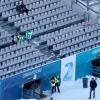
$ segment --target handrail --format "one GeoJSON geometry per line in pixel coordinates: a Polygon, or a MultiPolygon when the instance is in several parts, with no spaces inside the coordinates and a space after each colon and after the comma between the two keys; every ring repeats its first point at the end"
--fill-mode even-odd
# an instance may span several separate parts
{"type": "Polygon", "coordinates": [[[34,94],[40,95],[40,93],[36,92],[33,90],[23,89],[22,97],[25,97],[34,98],[34,94]]]}
{"type": "MultiPolygon", "coordinates": [[[[89,9],[87,10],[90,10],[97,14],[99,14],[99,12],[97,12],[91,8],[87,6],[78,0],[77,0],[77,3],[80,3],[82,5],[87,8],[89,9]]],[[[75,2],[76,3],[75,1],[72,2],[75,2]]]]}

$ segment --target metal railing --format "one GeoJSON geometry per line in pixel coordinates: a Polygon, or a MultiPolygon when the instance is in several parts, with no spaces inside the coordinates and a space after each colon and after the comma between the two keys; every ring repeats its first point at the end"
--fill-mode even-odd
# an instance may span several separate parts
{"type": "Polygon", "coordinates": [[[34,97],[34,90],[23,89],[22,96],[22,98],[29,99],[35,98],[34,97]]]}
{"type": "MultiPolygon", "coordinates": [[[[100,12],[99,11],[95,11],[94,8],[93,10],[90,4],[86,4],[86,5],[82,2],[79,0],[77,0],[72,2],[80,6],[80,7],[84,7],[82,8],[86,11],[86,16],[88,17],[87,20],[93,20],[91,19],[93,15],[93,19],[96,19],[95,21],[97,22],[95,23],[100,23],[100,12]],[[85,8],[86,9],[84,9],[84,8],[85,8]],[[95,18],[94,17],[95,15],[95,18]]],[[[100,2],[99,1],[99,3],[100,3],[100,2]]]]}

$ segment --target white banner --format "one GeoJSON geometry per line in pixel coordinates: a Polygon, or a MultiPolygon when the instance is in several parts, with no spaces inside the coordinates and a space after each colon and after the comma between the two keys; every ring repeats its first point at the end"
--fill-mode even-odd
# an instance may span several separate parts
{"type": "Polygon", "coordinates": [[[67,81],[71,80],[75,80],[75,75],[76,61],[76,55],[73,55],[62,59],[61,62],[61,84],[67,81]]]}

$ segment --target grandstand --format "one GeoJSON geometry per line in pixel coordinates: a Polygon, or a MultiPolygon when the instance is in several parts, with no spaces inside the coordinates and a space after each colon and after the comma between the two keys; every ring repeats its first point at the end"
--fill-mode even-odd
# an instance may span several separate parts
{"type": "Polygon", "coordinates": [[[89,18],[91,19],[87,19],[87,15],[86,10],[79,6],[77,2],[73,0],[23,0],[23,1],[26,6],[31,8],[31,10],[27,13],[29,14],[23,13],[19,14],[16,10],[16,4],[17,6],[19,0],[0,0],[0,80],[3,80],[14,76],[20,74],[47,64],[54,61],[71,55],[76,54],[92,49],[92,48],[100,46],[100,26],[99,22],[91,21],[92,12],[89,18]],[[17,42],[17,43],[13,42],[13,38],[11,37],[16,37],[16,33],[23,36],[25,40],[21,43],[17,42]],[[29,42],[25,36],[26,31],[32,32],[32,38],[29,42]],[[80,9],[83,11],[78,11],[78,9],[80,9]]]}

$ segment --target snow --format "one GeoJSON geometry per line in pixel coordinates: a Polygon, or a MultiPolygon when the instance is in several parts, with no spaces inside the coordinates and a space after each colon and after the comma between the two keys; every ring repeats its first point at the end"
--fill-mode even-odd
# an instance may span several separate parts
{"type": "MultiPolygon", "coordinates": [[[[88,99],[89,97],[89,93],[90,91],[89,84],[88,84],[88,88],[83,88],[82,79],[78,79],[80,80],[67,82],[61,85],[60,87],[61,93],[54,93],[53,96],[53,100],[90,100],[88,99]]],[[[100,100],[100,79],[97,79],[98,88],[97,86],[96,91],[96,98],[92,100],[100,100]]],[[[46,98],[42,100],[50,100],[50,97],[46,98]]],[[[89,82],[88,83],[91,81],[89,79],[89,82]]]]}

